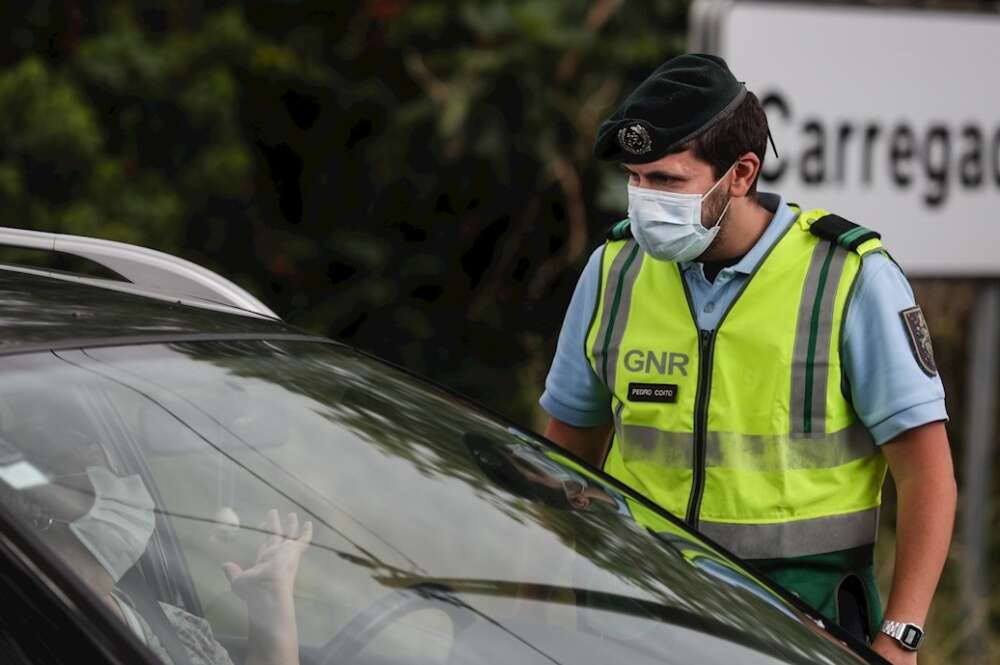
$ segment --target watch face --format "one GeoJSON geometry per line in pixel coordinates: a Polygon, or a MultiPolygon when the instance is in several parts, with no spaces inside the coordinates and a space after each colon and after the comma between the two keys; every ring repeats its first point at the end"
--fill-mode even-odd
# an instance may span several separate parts
{"type": "Polygon", "coordinates": [[[916,649],[919,645],[923,636],[922,631],[913,625],[905,625],[900,641],[903,645],[911,649],[916,649]]]}

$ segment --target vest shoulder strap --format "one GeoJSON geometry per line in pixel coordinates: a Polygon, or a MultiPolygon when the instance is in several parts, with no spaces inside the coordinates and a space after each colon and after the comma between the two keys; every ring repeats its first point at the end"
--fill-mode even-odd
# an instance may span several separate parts
{"type": "Polygon", "coordinates": [[[629,218],[612,225],[607,232],[606,237],[607,241],[618,241],[632,239],[632,234],[631,227],[629,218]]]}
{"type": "Polygon", "coordinates": [[[862,256],[872,251],[883,250],[880,233],[854,223],[835,214],[828,213],[809,222],[809,230],[813,235],[840,245],[849,251],[855,252],[862,256]]]}

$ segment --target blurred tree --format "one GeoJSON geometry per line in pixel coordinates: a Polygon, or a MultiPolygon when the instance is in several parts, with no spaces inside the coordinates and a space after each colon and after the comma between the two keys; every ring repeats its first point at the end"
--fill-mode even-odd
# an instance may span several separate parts
{"type": "Polygon", "coordinates": [[[11,224],[43,230],[105,237],[176,252],[183,247],[194,260],[221,263],[227,273],[259,291],[268,274],[253,249],[254,229],[262,225],[256,193],[256,151],[241,122],[240,103],[246,79],[274,77],[310,83],[325,80],[322,65],[305,61],[290,48],[270,42],[253,32],[238,8],[209,14],[194,10],[166,15],[126,3],[93,4],[68,2],[56,9],[54,3],[39,3],[32,14],[38,24],[7,25],[25,47],[0,74],[0,200],[11,224]],[[72,39],[44,33],[47,25],[76,25],[72,39]],[[48,6],[48,22],[41,19],[48,6]]]}
{"type": "Polygon", "coordinates": [[[575,279],[599,231],[624,214],[624,186],[616,170],[595,167],[589,156],[595,128],[624,89],[682,46],[686,3],[673,0],[646,3],[643,12],[621,13],[622,1],[438,1],[372,0],[347,13],[312,10],[311,19],[276,26],[273,8],[249,11],[251,22],[280,42],[313,45],[338,74],[332,87],[320,90],[297,89],[283,99],[291,117],[283,125],[257,126],[271,170],[288,178],[276,190],[287,226],[272,247],[291,247],[288,238],[317,238],[305,255],[279,257],[277,264],[285,267],[280,309],[296,320],[327,331],[469,393],[523,422],[530,420],[538,386],[575,279]],[[296,114],[308,116],[309,126],[296,122],[296,114]],[[531,390],[521,390],[528,372],[531,390]]]}
{"type": "Polygon", "coordinates": [[[29,12],[2,9],[8,39],[0,84],[0,202],[15,225],[147,244],[216,268],[252,289],[293,322],[341,338],[476,396],[522,422],[530,422],[537,387],[577,273],[601,230],[624,212],[621,176],[590,161],[590,147],[596,126],[625,88],[683,45],[685,3],[679,0],[649,1],[642,12],[621,12],[622,1],[377,0],[333,6],[316,0],[233,3],[188,0],[166,4],[135,2],[38,2],[29,12]]]}

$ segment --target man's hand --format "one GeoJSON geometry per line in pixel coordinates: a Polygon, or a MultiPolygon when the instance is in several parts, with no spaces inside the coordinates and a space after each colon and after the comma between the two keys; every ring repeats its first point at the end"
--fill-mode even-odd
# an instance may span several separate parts
{"type": "Polygon", "coordinates": [[[276,510],[270,509],[262,526],[267,534],[258,549],[255,565],[245,570],[234,562],[223,563],[223,569],[235,593],[247,603],[249,622],[246,665],[299,665],[299,645],[293,593],[295,580],[302,554],[310,543],[313,531],[312,522],[306,521],[300,529],[298,514],[289,513],[285,530],[276,510]]]}
{"type": "Polygon", "coordinates": [[[268,511],[264,527],[268,534],[258,548],[256,563],[245,571],[235,562],[223,563],[223,569],[232,586],[233,591],[249,605],[272,602],[278,598],[291,596],[301,556],[311,541],[313,529],[311,521],[306,521],[300,530],[297,513],[289,513],[286,532],[276,509],[268,511]]]}
{"type": "Polygon", "coordinates": [[[872,649],[884,658],[895,665],[917,665],[917,652],[909,651],[900,646],[896,641],[884,634],[879,633],[872,645],[872,649]]]}

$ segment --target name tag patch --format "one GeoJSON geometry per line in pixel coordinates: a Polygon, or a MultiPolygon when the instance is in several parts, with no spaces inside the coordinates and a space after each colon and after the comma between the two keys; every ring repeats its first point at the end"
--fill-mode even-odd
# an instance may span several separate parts
{"type": "Polygon", "coordinates": [[[628,390],[628,400],[635,402],[644,402],[675,403],[677,399],[677,394],[678,386],[674,384],[640,383],[629,383],[628,390]]]}

